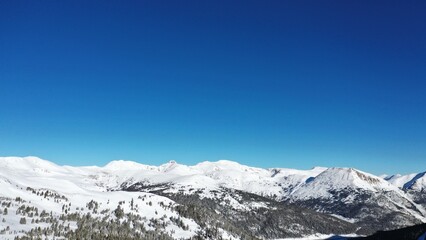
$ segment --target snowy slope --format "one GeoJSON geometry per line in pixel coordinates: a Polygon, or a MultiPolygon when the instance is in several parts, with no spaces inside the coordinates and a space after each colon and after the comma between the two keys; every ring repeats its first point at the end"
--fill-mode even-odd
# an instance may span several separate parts
{"type": "MultiPolygon", "coordinates": [[[[351,168],[328,168],[318,167],[308,170],[301,170],[282,168],[263,169],[242,165],[236,162],[225,160],[214,162],[205,161],[192,166],[188,166],[172,161],[159,166],[152,166],[130,161],[119,160],[113,161],[102,167],[92,166],[83,167],[59,166],[51,162],[35,157],[0,157],[0,201],[3,209],[4,204],[11,203],[9,212],[16,212],[20,205],[25,204],[45,210],[58,217],[66,210],[68,214],[73,213],[81,214],[90,212],[93,216],[101,218],[100,211],[114,219],[114,211],[119,205],[127,213],[145,216],[142,222],[147,230],[157,230],[153,226],[161,223],[164,227],[164,232],[176,238],[188,238],[198,233],[202,227],[192,219],[181,216],[176,212],[176,207],[180,205],[166,196],[170,194],[181,194],[192,195],[210,199],[223,209],[230,207],[241,214],[255,212],[262,208],[268,209],[269,205],[265,201],[242,195],[244,192],[265,197],[274,201],[285,201],[299,204],[304,207],[331,214],[348,222],[360,222],[381,213],[376,209],[387,214],[383,218],[393,216],[386,226],[398,226],[424,221],[424,209],[412,200],[401,188],[422,189],[425,185],[425,176],[421,174],[406,176],[395,176],[385,179],[351,168]],[[87,204],[94,200],[99,206],[97,212],[89,211],[87,204]],[[351,209],[351,215],[346,214],[345,209],[351,209]],[[136,206],[130,206],[130,199],[136,206]],[[175,220],[179,217],[183,224],[175,220]],[[160,191],[164,196],[155,194],[160,191]],[[253,199],[248,201],[242,198],[253,199]]],[[[4,216],[5,222],[0,222],[0,231],[9,225],[11,235],[22,234],[21,230],[28,231],[31,227],[47,225],[45,223],[19,224],[20,215],[9,214],[4,216]]],[[[300,234],[302,229],[307,232],[312,231],[300,226],[292,234],[300,234]]],[[[221,228],[220,233],[231,238],[233,234],[221,228]]]]}
{"type": "Polygon", "coordinates": [[[310,181],[306,182],[293,192],[291,196],[292,199],[326,198],[330,198],[333,197],[333,191],[337,191],[343,189],[361,189],[374,192],[381,191],[395,191],[399,192],[399,189],[382,179],[373,175],[351,168],[329,168],[310,181]]]}
{"type": "Polygon", "coordinates": [[[426,172],[420,172],[422,173],[417,173],[405,175],[394,175],[390,177],[385,178],[387,181],[396,186],[402,189],[409,190],[422,191],[426,191],[426,172]]]}
{"type": "Polygon", "coordinates": [[[317,176],[301,185],[288,197],[288,201],[318,211],[337,215],[347,220],[358,224],[364,229],[378,229],[385,230],[425,222],[425,208],[412,199],[411,195],[407,194],[396,186],[379,177],[351,168],[329,168],[317,176]]]}
{"type": "Polygon", "coordinates": [[[138,182],[144,182],[151,184],[171,183],[182,186],[188,186],[201,189],[214,190],[223,187],[230,188],[257,194],[264,196],[275,196],[278,200],[289,194],[286,191],[298,186],[309,178],[314,177],[326,169],[318,167],[310,170],[300,170],[280,168],[270,169],[255,168],[247,166],[234,162],[226,160],[222,160],[215,162],[211,162],[205,161],[193,166],[187,166],[171,161],[160,166],[149,166],[133,162],[120,160],[122,161],[114,161],[101,168],[96,169],[92,174],[95,174],[99,180],[98,184],[113,189],[119,188],[124,182],[127,185],[138,182]]]}
{"type": "MultiPolygon", "coordinates": [[[[151,166],[129,161],[119,160],[113,161],[102,167],[92,166],[85,167],[59,166],[51,162],[35,157],[1,157],[0,162],[0,203],[8,209],[9,214],[0,215],[4,221],[0,222],[0,240],[4,235],[7,239],[16,236],[22,236],[25,232],[38,227],[50,227],[45,221],[55,221],[65,214],[90,214],[101,221],[105,216],[109,219],[116,221],[115,210],[121,207],[125,212],[138,215],[143,218],[140,221],[146,231],[160,231],[177,238],[189,238],[199,233],[202,229],[193,219],[182,216],[176,210],[179,204],[167,197],[143,191],[134,192],[121,190],[125,186],[131,186],[136,183],[142,183],[152,186],[166,184],[168,193],[182,193],[191,194],[196,191],[203,196],[218,201],[218,205],[225,209],[229,207],[243,214],[262,208],[268,208],[268,204],[258,200],[243,201],[240,193],[229,192],[226,188],[264,195],[282,194],[282,182],[289,178],[294,178],[296,182],[316,175],[323,170],[319,168],[306,171],[287,169],[264,169],[248,167],[231,161],[203,162],[193,166],[187,166],[171,161],[159,166],[151,166]],[[20,212],[19,208],[37,209],[38,213],[42,211],[48,212],[50,220],[37,216],[32,212],[20,212]],[[92,201],[96,204],[96,211],[88,207],[92,201]],[[26,225],[18,222],[23,218],[28,219],[26,225]],[[160,230],[153,226],[159,224],[163,227],[160,230]]],[[[238,235],[219,228],[218,233],[230,239],[238,239],[238,235]]],[[[308,228],[302,227],[290,234],[295,235],[299,234],[303,231],[313,232],[308,228]]],[[[75,231],[77,222],[65,220],[59,224],[69,224],[75,231]]],[[[337,219],[327,218],[331,221],[337,221],[337,219]]]]}
{"type": "MultiPolygon", "coordinates": [[[[117,192],[107,192],[105,188],[96,185],[99,180],[97,176],[105,170],[98,168],[87,168],[61,167],[49,162],[35,157],[17,158],[8,158],[0,158],[0,199],[2,203],[11,203],[8,209],[9,214],[2,216],[6,221],[0,223],[0,230],[7,226],[11,229],[12,235],[16,235],[16,231],[27,230],[33,227],[42,226],[46,224],[19,224],[19,219],[26,215],[12,214],[23,204],[27,206],[35,207],[40,211],[52,212],[53,216],[59,216],[64,213],[64,206],[72,205],[67,212],[70,213],[75,212],[84,213],[91,212],[95,217],[95,214],[87,209],[87,204],[94,199],[99,205],[98,212],[105,211],[112,212],[119,204],[123,208],[124,212],[130,212],[131,207],[129,204],[130,199],[134,199],[134,204],[139,206],[133,208],[132,212],[137,212],[143,209],[143,216],[147,227],[151,218],[160,218],[160,216],[166,216],[164,232],[171,234],[177,238],[183,237],[186,238],[193,236],[199,227],[195,222],[189,219],[182,218],[183,222],[190,227],[187,229],[178,228],[174,223],[166,220],[171,217],[178,217],[177,213],[170,209],[159,207],[160,203],[166,205],[174,205],[174,202],[167,198],[147,193],[117,192]],[[120,204],[121,201],[127,201],[127,204],[120,204]]],[[[26,216],[29,219],[38,219],[35,217],[30,217],[26,216]]],[[[114,218],[112,213],[109,215],[114,218]]]]}

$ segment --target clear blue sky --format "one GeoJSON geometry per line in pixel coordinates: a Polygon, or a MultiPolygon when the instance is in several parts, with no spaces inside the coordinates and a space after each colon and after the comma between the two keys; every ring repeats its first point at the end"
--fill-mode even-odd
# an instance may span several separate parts
{"type": "Polygon", "coordinates": [[[61,164],[76,165],[102,165],[113,159],[127,159],[150,164],[160,164],[172,159],[188,165],[205,160],[229,159],[253,166],[305,168],[316,166],[341,166],[354,167],[375,173],[417,172],[426,170],[426,1],[160,1],[14,1],[0,2],[0,156],[35,155],[61,164]]]}

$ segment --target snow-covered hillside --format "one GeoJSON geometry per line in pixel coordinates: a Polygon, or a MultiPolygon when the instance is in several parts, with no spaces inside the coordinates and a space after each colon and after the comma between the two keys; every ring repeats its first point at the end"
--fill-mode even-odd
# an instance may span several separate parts
{"type": "Polygon", "coordinates": [[[287,197],[288,201],[304,207],[314,209],[318,211],[337,215],[348,221],[356,223],[367,231],[375,229],[390,229],[425,222],[425,211],[423,207],[415,202],[411,197],[402,190],[381,178],[352,168],[329,168],[317,176],[302,184],[291,195],[287,197]]]}
{"type": "Polygon", "coordinates": [[[386,180],[395,186],[401,189],[417,204],[421,206],[426,209],[426,172],[419,172],[421,173],[416,173],[405,175],[399,175],[399,174],[387,177],[384,179],[386,180]]]}
{"type": "Polygon", "coordinates": [[[398,187],[402,189],[409,190],[415,190],[417,191],[426,192],[426,172],[420,172],[422,173],[417,173],[405,175],[395,175],[385,178],[387,181],[398,187]]]}
{"type": "Polygon", "coordinates": [[[240,239],[244,235],[247,239],[293,237],[316,234],[366,233],[383,228],[399,227],[425,221],[425,212],[421,204],[411,199],[412,195],[406,194],[405,189],[423,191],[424,175],[390,177],[386,180],[355,169],[345,168],[328,168],[316,167],[310,170],[299,170],[282,168],[264,169],[246,166],[232,161],[202,162],[193,166],[188,166],[172,161],[159,166],[151,166],[129,161],[118,160],[101,167],[93,166],[83,167],[61,166],[36,157],[1,157],[0,162],[0,238],[8,239],[29,234],[72,238],[79,234],[84,234],[85,224],[100,226],[96,234],[105,234],[103,225],[114,226],[115,232],[110,232],[110,236],[122,231],[133,237],[149,238],[153,236],[178,239],[216,239],[220,236],[226,239],[240,239]],[[364,221],[372,217],[379,219],[367,228],[364,221]],[[385,223],[380,221],[390,216],[392,220],[385,223]]]}

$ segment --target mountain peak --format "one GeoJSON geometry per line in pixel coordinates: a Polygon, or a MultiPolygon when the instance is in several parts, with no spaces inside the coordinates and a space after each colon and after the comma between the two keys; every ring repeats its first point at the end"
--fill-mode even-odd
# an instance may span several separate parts
{"type": "Polygon", "coordinates": [[[326,170],[317,177],[325,176],[329,178],[339,179],[338,183],[345,184],[355,185],[361,188],[366,188],[370,189],[371,185],[375,185],[387,183],[386,181],[378,177],[368,173],[359,170],[354,168],[338,168],[334,167],[326,170]]]}
{"type": "Polygon", "coordinates": [[[0,157],[0,166],[3,168],[10,168],[30,171],[38,169],[43,169],[44,171],[59,170],[60,168],[59,166],[49,161],[41,159],[41,158],[33,156],[29,156],[25,157],[0,157]]]}
{"type": "Polygon", "coordinates": [[[138,169],[144,166],[146,165],[144,165],[133,161],[123,160],[113,160],[103,167],[103,169],[108,170],[112,170],[114,171],[119,170],[123,170],[138,169]]]}
{"type": "Polygon", "coordinates": [[[323,198],[327,198],[331,196],[330,190],[353,189],[363,189],[369,191],[375,192],[381,189],[389,190],[390,189],[395,190],[397,189],[383,179],[367,173],[351,168],[332,167],[325,170],[315,177],[308,181],[300,188],[294,192],[296,198],[302,199],[314,197],[323,198]]]}
{"type": "Polygon", "coordinates": [[[403,189],[413,189],[422,191],[426,189],[426,172],[423,172],[416,175],[409,181],[403,185],[403,189]]]}
{"type": "Polygon", "coordinates": [[[324,171],[329,168],[326,167],[316,166],[312,168],[311,167],[311,171],[324,171]]]}

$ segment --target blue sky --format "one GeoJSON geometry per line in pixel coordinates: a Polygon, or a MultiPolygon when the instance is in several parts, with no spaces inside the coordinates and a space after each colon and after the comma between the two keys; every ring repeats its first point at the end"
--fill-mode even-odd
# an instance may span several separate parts
{"type": "Polygon", "coordinates": [[[188,165],[207,160],[231,159],[244,164],[262,167],[310,168],[314,166],[337,166],[354,167],[375,173],[418,172],[426,169],[426,1],[172,1],[1,1],[0,7],[0,156],[35,155],[61,164],[76,165],[102,165],[113,159],[128,159],[150,164],[160,164],[172,159],[188,165]]]}

